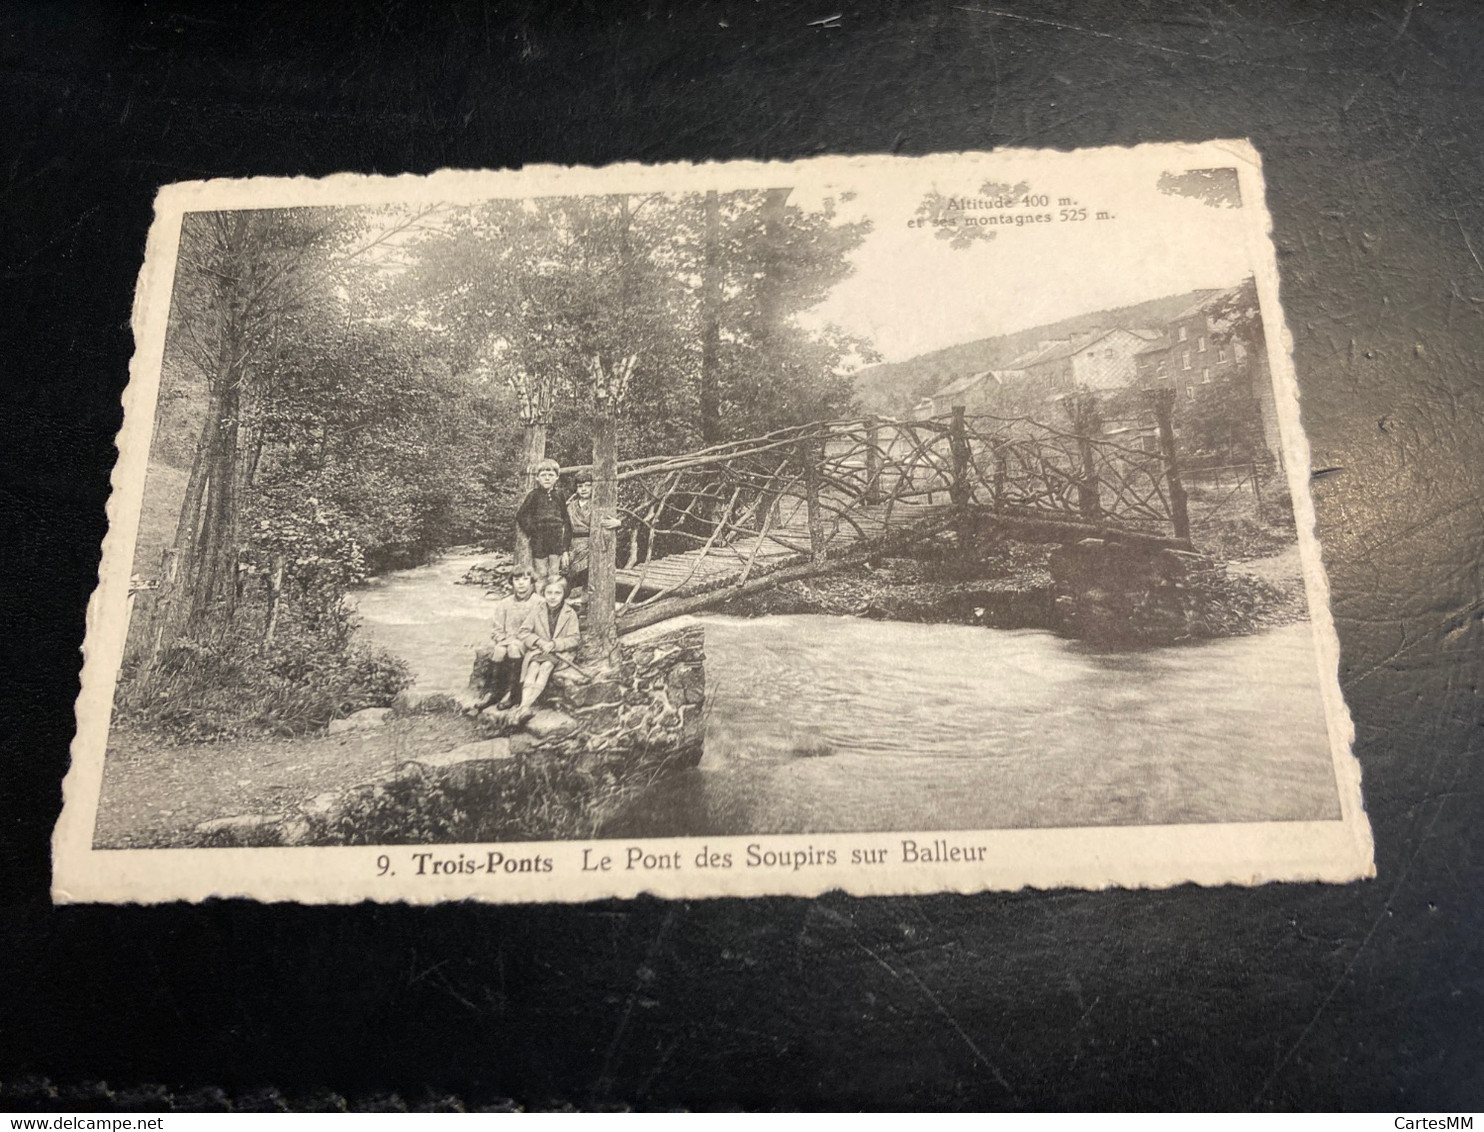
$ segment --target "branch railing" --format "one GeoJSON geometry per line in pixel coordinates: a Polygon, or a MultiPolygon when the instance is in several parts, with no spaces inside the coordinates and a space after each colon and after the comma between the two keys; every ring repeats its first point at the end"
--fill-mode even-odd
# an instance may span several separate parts
{"type": "Polygon", "coordinates": [[[1030,419],[967,415],[962,412],[920,421],[869,417],[810,423],[681,455],[644,457],[617,464],[618,572],[615,597],[621,622],[660,602],[715,585],[739,588],[787,565],[814,564],[884,545],[937,519],[987,509],[1013,518],[1050,520],[1116,531],[1189,538],[1172,503],[1178,478],[1166,453],[1052,427],[1030,419]]]}

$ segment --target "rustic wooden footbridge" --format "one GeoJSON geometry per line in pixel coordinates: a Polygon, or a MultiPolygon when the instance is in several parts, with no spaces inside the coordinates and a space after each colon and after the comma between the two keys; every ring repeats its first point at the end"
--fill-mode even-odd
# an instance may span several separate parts
{"type": "Polygon", "coordinates": [[[596,463],[563,470],[593,472],[595,489],[587,618],[597,646],[629,631],[783,582],[836,570],[954,531],[961,549],[989,530],[1040,541],[1074,541],[1089,537],[1190,550],[1186,497],[1177,470],[1168,399],[1154,404],[1158,428],[1148,441],[1129,442],[1088,429],[1078,433],[1025,419],[968,415],[962,407],[930,420],[895,420],[872,417],[816,422],[679,455],[614,460],[611,436],[595,439],[596,463]],[[599,520],[610,515],[621,520],[618,530],[601,529],[599,520]]]}

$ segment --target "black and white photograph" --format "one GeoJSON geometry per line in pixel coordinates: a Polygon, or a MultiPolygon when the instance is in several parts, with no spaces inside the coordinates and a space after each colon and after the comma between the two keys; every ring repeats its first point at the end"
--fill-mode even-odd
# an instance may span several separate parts
{"type": "Polygon", "coordinates": [[[1307,486],[1307,463],[1254,153],[1230,142],[1115,150],[727,165],[181,185],[162,193],[136,308],[137,344],[57,858],[59,899],[149,899],[236,893],[276,899],[572,900],[604,895],[859,891],[1358,878],[1372,866],[1307,486]]]}

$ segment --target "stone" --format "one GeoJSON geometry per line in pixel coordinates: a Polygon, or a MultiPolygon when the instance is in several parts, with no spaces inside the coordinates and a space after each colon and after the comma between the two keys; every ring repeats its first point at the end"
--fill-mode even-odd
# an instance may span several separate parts
{"type": "Polygon", "coordinates": [[[301,846],[312,840],[313,828],[310,822],[303,818],[287,818],[278,825],[279,846],[301,846]]]}
{"type": "Polygon", "coordinates": [[[263,814],[245,814],[205,821],[197,824],[194,830],[203,837],[223,840],[230,844],[245,846],[263,846],[280,844],[280,819],[279,815],[263,814]]]}
{"type": "Polygon", "coordinates": [[[539,738],[545,738],[576,730],[577,722],[565,713],[548,708],[538,708],[524,723],[524,731],[539,738]]]}
{"type": "Polygon", "coordinates": [[[508,760],[512,757],[511,743],[508,737],[495,737],[463,744],[452,749],[438,754],[420,756],[411,761],[426,768],[435,770],[459,765],[472,761],[508,760]]]}
{"type": "Polygon", "coordinates": [[[301,811],[312,818],[327,819],[339,806],[341,798],[338,792],[328,791],[316,795],[307,802],[300,806],[301,811]]]}
{"type": "Polygon", "coordinates": [[[483,709],[479,714],[477,720],[482,730],[489,734],[501,735],[516,727],[516,717],[513,709],[501,710],[494,706],[483,709]]]}
{"type": "Polygon", "coordinates": [[[666,685],[671,702],[675,704],[698,704],[704,702],[705,686],[705,675],[703,666],[692,663],[686,663],[672,668],[666,677],[666,685]]]}
{"type": "Polygon", "coordinates": [[[419,756],[403,766],[410,777],[414,775],[423,780],[433,780],[446,787],[457,789],[467,788],[496,767],[504,764],[513,758],[512,742],[503,736],[463,744],[445,752],[419,756]]]}
{"type": "MultiPolygon", "coordinates": [[[[442,712],[457,711],[464,705],[456,698],[445,693],[420,691],[415,688],[408,688],[399,692],[392,702],[391,709],[392,713],[399,716],[442,712]]],[[[471,694],[467,701],[471,704],[478,698],[471,694]]]]}
{"type": "Polygon", "coordinates": [[[1184,581],[1188,575],[1190,563],[1181,556],[1179,552],[1167,549],[1160,552],[1156,559],[1159,570],[1164,580],[1176,582],[1184,581]]]}
{"type": "Polygon", "coordinates": [[[391,707],[394,713],[401,715],[407,715],[416,713],[427,696],[413,688],[407,688],[397,693],[393,700],[391,707]]]}
{"type": "Polygon", "coordinates": [[[670,731],[679,729],[682,723],[682,716],[681,711],[675,708],[666,707],[658,713],[653,722],[653,731],[670,731]]]}
{"type": "Polygon", "coordinates": [[[557,666],[549,676],[547,688],[553,693],[567,694],[573,689],[589,682],[589,678],[573,668],[566,666],[557,666]]]}
{"type": "Polygon", "coordinates": [[[576,682],[559,689],[561,699],[565,704],[575,707],[587,707],[600,704],[617,703],[623,699],[625,691],[624,685],[618,679],[597,679],[582,683],[576,682]]]}
{"type": "Polygon", "coordinates": [[[698,761],[703,750],[706,730],[706,719],[703,709],[696,705],[687,705],[681,712],[682,719],[678,742],[680,749],[686,752],[694,752],[698,761]]]}
{"type": "Polygon", "coordinates": [[[678,655],[681,647],[673,643],[667,643],[662,645],[658,645],[653,649],[649,664],[657,665],[678,655]]]}
{"type": "Polygon", "coordinates": [[[650,709],[646,706],[634,705],[624,709],[619,716],[619,725],[624,731],[639,732],[643,730],[650,714],[650,709]]]}
{"type": "Polygon", "coordinates": [[[371,730],[383,726],[392,713],[392,708],[366,708],[353,713],[345,718],[331,721],[327,729],[329,734],[334,734],[352,731],[371,730]]]}

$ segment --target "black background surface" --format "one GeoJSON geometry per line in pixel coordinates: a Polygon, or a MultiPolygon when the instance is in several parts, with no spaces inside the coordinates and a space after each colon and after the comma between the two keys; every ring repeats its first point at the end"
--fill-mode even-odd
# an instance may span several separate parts
{"type": "Polygon", "coordinates": [[[1484,296],[1483,8],[1471,2],[1267,3],[1256,0],[875,4],[729,3],[419,5],[8,5],[0,18],[0,103],[4,564],[0,838],[0,1109],[38,1105],[310,1105],[1164,1107],[1457,1109],[1479,1106],[1484,1090],[1480,709],[1484,296]],[[1316,505],[1380,875],[1361,885],[915,898],[602,903],[575,907],[50,907],[48,834],[60,806],[87,599],[94,581],[130,342],[130,304],[157,185],[201,177],[812,155],[1094,145],[1249,135],[1263,154],[1286,308],[1314,460],[1316,505]]]}

